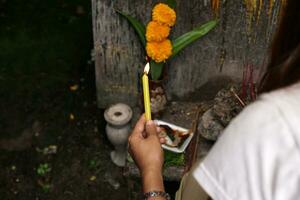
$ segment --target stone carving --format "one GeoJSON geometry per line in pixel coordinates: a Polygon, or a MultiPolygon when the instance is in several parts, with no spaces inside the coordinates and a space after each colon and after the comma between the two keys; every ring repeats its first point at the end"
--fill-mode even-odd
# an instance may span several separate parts
{"type": "Polygon", "coordinates": [[[201,135],[205,138],[209,140],[216,141],[224,129],[235,116],[241,111],[243,107],[239,103],[239,102],[236,98],[232,93],[232,89],[238,91],[239,85],[231,85],[223,89],[218,92],[213,101],[212,107],[205,112],[202,116],[198,126],[198,130],[201,135]]]}

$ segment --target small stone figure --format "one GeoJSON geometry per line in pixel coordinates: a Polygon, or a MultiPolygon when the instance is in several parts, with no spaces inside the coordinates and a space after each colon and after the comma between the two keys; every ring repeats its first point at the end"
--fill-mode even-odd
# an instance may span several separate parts
{"type": "Polygon", "coordinates": [[[202,116],[198,126],[198,130],[201,135],[205,138],[209,140],[216,141],[224,129],[229,123],[243,108],[239,103],[236,98],[237,97],[234,97],[231,91],[232,89],[236,90],[238,89],[235,89],[240,87],[237,85],[231,85],[225,88],[224,88],[218,92],[214,99],[214,102],[212,107],[205,112],[202,116]]]}

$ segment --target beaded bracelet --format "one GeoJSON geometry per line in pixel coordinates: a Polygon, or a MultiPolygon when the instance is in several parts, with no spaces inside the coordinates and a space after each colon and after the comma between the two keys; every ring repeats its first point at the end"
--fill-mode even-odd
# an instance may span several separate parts
{"type": "Polygon", "coordinates": [[[156,197],[160,196],[165,198],[167,200],[171,200],[170,195],[168,193],[161,191],[149,191],[151,192],[144,193],[144,200],[146,200],[151,197],[156,197]]]}

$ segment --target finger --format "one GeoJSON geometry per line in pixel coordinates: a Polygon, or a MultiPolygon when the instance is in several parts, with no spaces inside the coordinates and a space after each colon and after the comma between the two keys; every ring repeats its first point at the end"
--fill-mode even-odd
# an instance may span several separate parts
{"type": "Polygon", "coordinates": [[[166,139],[164,138],[159,138],[161,144],[165,144],[166,143],[166,139]]]}
{"type": "Polygon", "coordinates": [[[157,136],[156,126],[154,122],[151,120],[149,121],[147,121],[146,126],[146,130],[147,136],[157,136]]]}
{"type": "Polygon", "coordinates": [[[161,132],[161,129],[158,125],[156,128],[157,133],[161,132]]]}
{"type": "Polygon", "coordinates": [[[146,131],[143,131],[142,133],[142,137],[145,138],[147,137],[147,135],[146,131]]]}
{"type": "Polygon", "coordinates": [[[138,121],[135,126],[134,130],[132,132],[132,137],[140,137],[145,129],[145,125],[146,121],[144,114],[143,114],[138,121]]]}

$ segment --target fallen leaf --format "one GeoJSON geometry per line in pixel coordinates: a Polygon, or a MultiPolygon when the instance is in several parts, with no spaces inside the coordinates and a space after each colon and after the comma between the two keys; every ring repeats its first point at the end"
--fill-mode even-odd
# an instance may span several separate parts
{"type": "Polygon", "coordinates": [[[69,120],[74,120],[75,118],[74,114],[71,113],[69,117],[71,119],[69,120]]]}
{"type": "Polygon", "coordinates": [[[95,181],[96,180],[96,176],[92,176],[88,179],[91,181],[95,181]]]}
{"type": "Polygon", "coordinates": [[[70,86],[70,90],[73,91],[74,91],[78,90],[79,86],[80,85],[77,84],[70,86]]]}

